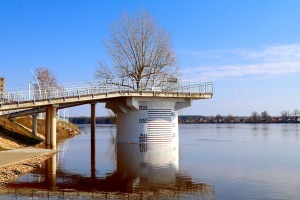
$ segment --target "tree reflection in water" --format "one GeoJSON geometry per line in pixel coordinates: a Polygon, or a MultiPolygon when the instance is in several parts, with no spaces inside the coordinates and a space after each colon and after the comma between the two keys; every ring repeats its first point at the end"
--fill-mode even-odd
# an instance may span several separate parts
{"type": "Polygon", "coordinates": [[[107,173],[105,177],[96,177],[96,159],[95,144],[91,143],[91,173],[90,177],[75,173],[71,173],[56,166],[56,155],[47,160],[44,166],[34,171],[31,179],[24,181],[24,180],[9,184],[5,188],[6,191],[11,191],[20,190],[26,188],[27,190],[55,192],[64,191],[64,195],[72,195],[75,191],[80,197],[84,193],[106,193],[106,198],[108,193],[117,193],[121,195],[130,194],[142,194],[149,197],[151,196],[158,197],[163,196],[174,199],[189,198],[191,197],[199,199],[214,199],[214,193],[213,187],[204,183],[193,182],[192,178],[185,174],[179,173],[179,151],[178,144],[116,144],[117,169],[112,173],[107,173]]]}

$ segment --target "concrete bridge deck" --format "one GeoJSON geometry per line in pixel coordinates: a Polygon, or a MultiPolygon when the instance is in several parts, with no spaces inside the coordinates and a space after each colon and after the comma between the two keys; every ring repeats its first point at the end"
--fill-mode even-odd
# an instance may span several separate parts
{"type": "Polygon", "coordinates": [[[56,149],[56,114],[58,109],[82,105],[85,104],[91,104],[91,140],[95,141],[95,104],[101,102],[105,102],[107,107],[117,114],[117,129],[128,131],[121,136],[117,131],[117,138],[118,142],[136,143],[151,142],[174,142],[178,141],[178,110],[192,105],[191,104],[192,100],[204,99],[208,99],[212,98],[213,92],[213,85],[211,82],[203,83],[182,82],[170,80],[157,82],[146,80],[145,82],[123,81],[124,80],[106,82],[89,82],[80,84],[76,86],[72,85],[64,85],[53,88],[36,88],[33,90],[2,93],[0,99],[0,113],[6,114],[12,111],[15,117],[24,114],[32,114],[33,133],[36,133],[37,125],[37,117],[36,113],[42,112],[46,112],[45,122],[46,142],[46,148],[56,149]]]}
{"type": "Polygon", "coordinates": [[[64,107],[70,107],[85,104],[96,102],[105,102],[110,99],[124,97],[152,97],[175,98],[207,99],[212,98],[213,92],[213,85],[211,82],[203,83],[199,83],[185,82],[173,84],[166,83],[158,87],[146,87],[138,89],[134,89],[135,82],[128,82],[125,84],[118,81],[117,83],[89,82],[76,86],[72,85],[63,85],[55,88],[41,89],[39,90],[10,92],[5,93],[0,96],[0,111],[17,110],[35,108],[43,108],[49,105],[55,105],[64,107]]]}

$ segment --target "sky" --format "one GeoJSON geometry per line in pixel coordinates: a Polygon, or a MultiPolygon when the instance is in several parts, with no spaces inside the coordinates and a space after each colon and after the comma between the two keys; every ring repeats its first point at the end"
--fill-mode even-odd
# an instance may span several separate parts
{"type": "MultiPolygon", "coordinates": [[[[147,10],[167,32],[171,34],[171,41],[178,60],[177,64],[184,80],[200,82],[210,81],[214,83],[213,99],[193,101],[192,107],[183,109],[179,114],[213,116],[218,114],[225,115],[249,116],[255,111],[259,113],[266,111],[271,115],[278,115],[285,110],[291,113],[296,109],[300,110],[300,13],[300,0],[245,0],[241,1],[231,0],[188,0],[184,1],[180,0],[86,0],[0,0],[0,77],[6,77],[6,89],[13,91],[17,88],[26,88],[29,82],[35,82],[31,71],[39,67],[48,67],[57,78],[59,84],[75,83],[94,80],[98,61],[110,63],[110,58],[104,46],[104,40],[109,39],[109,28],[124,12],[133,13],[143,8],[147,10]]],[[[90,111],[88,105],[68,109],[71,116],[90,116],[90,111]]],[[[103,104],[97,104],[97,116],[103,116],[108,114],[103,104]]]]}

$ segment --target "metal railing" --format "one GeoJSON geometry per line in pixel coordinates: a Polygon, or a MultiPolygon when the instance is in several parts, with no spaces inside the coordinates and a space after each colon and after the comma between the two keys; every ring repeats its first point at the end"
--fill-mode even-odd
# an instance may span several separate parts
{"type": "Polygon", "coordinates": [[[28,101],[32,101],[45,100],[57,98],[64,98],[78,96],[78,97],[88,95],[105,93],[120,92],[128,91],[155,92],[170,92],[203,93],[213,93],[213,83],[211,82],[200,83],[181,81],[162,81],[158,82],[150,81],[143,81],[139,82],[128,80],[123,80],[118,80],[94,81],[90,81],[73,84],[67,84],[61,85],[57,87],[38,90],[38,89],[31,90],[29,91],[25,89],[20,91],[8,92],[1,94],[0,99],[0,104],[11,103],[18,103],[28,101]]]}

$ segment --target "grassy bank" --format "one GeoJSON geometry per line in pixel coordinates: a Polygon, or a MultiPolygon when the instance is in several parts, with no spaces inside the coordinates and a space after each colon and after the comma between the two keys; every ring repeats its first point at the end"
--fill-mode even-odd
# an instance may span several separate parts
{"type": "MultiPolygon", "coordinates": [[[[41,119],[38,119],[38,124],[37,129],[38,135],[34,136],[31,131],[32,124],[32,120],[30,116],[21,117],[17,118],[13,121],[11,121],[4,117],[0,117],[0,151],[18,148],[28,146],[34,145],[40,143],[44,141],[45,135],[45,120],[41,119]]],[[[57,140],[58,142],[73,136],[79,133],[79,130],[77,126],[71,123],[57,121],[57,140]]]]}

